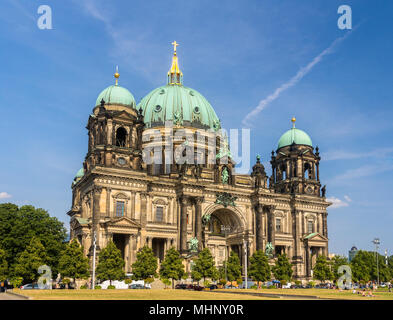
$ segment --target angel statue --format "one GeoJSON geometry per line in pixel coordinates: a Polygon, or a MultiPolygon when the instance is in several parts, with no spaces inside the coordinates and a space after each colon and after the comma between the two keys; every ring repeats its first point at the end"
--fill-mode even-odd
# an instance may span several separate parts
{"type": "Polygon", "coordinates": [[[270,258],[272,257],[274,248],[271,242],[268,242],[266,245],[265,250],[265,254],[270,258]]]}

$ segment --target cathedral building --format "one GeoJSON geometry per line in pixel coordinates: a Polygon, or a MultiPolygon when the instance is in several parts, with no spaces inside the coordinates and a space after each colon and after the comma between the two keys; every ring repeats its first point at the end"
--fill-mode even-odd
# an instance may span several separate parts
{"type": "Polygon", "coordinates": [[[198,251],[207,246],[211,250],[217,266],[222,265],[232,250],[238,254],[244,269],[246,250],[249,256],[256,250],[262,250],[268,253],[272,264],[277,255],[285,253],[293,265],[294,279],[311,279],[313,266],[319,254],[328,256],[327,208],[330,204],[325,197],[325,187],[321,187],[319,172],[320,157],[318,147],[314,148],[310,136],[295,126],[296,119],[292,118],[292,127],[281,136],[271,155],[272,175],[268,177],[258,155],[250,174],[235,174],[234,163],[225,137],[216,134],[221,131],[221,123],[210,103],[197,91],[183,85],[183,75],[180,71],[176,49],[178,43],[174,42],[174,53],[166,84],[148,93],[137,105],[131,92],[118,84],[119,72],[115,73],[115,84],[108,87],[100,93],[87,123],[88,137],[88,149],[82,168],[78,171],[72,185],[72,206],[68,214],[70,218],[71,239],[76,238],[83,246],[86,254],[92,262],[92,244],[95,237],[97,253],[112,240],[120,250],[125,261],[125,272],[131,274],[131,265],[135,262],[137,251],[146,245],[152,248],[159,261],[163,260],[166,250],[173,246],[185,257],[186,271],[190,271],[192,259],[198,251]],[[182,130],[192,137],[199,136],[196,143],[190,145],[184,134],[178,135],[182,130]],[[177,161],[186,155],[190,153],[193,161],[177,161]],[[206,141],[219,141],[219,145],[211,147],[206,141]],[[154,153],[160,142],[163,146],[162,151],[154,153]],[[149,132],[161,138],[152,140],[149,132]],[[152,154],[153,161],[145,161],[152,154]]]}

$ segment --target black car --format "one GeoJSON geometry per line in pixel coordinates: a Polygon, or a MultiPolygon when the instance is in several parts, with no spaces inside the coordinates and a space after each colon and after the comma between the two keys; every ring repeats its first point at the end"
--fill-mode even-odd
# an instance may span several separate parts
{"type": "Polygon", "coordinates": [[[209,289],[212,290],[218,289],[218,286],[215,284],[213,284],[209,286],[209,289]]]}
{"type": "Polygon", "coordinates": [[[175,287],[175,289],[187,289],[187,284],[177,284],[175,287]]]}

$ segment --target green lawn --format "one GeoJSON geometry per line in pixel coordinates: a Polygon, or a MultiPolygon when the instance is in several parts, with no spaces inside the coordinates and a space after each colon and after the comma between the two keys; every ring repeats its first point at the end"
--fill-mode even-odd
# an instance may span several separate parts
{"type": "MultiPolygon", "coordinates": [[[[164,289],[129,289],[107,290],[24,290],[14,289],[14,292],[23,295],[28,296],[34,300],[251,300],[264,300],[269,299],[264,297],[256,297],[247,295],[231,294],[219,292],[199,291],[164,289]]],[[[269,298],[275,300],[278,298],[269,298]]]]}
{"type": "Polygon", "coordinates": [[[209,291],[196,291],[184,290],[160,289],[98,290],[23,290],[15,289],[13,292],[27,296],[34,300],[271,300],[280,300],[308,299],[304,297],[300,297],[296,298],[296,296],[313,296],[321,298],[335,299],[380,300],[393,300],[393,292],[390,293],[385,290],[379,290],[373,293],[374,297],[363,297],[362,295],[354,294],[350,291],[343,291],[328,289],[250,289],[246,290],[240,289],[220,289],[213,292],[209,291]],[[275,297],[267,297],[262,295],[258,296],[250,294],[273,294],[278,295],[275,297]],[[238,294],[241,292],[251,293],[249,294],[238,294]]]}

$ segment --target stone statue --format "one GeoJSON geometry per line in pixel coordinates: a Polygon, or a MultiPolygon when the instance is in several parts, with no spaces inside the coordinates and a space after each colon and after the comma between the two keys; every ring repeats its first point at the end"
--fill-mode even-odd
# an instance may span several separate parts
{"type": "Polygon", "coordinates": [[[222,171],[221,177],[222,179],[222,183],[224,184],[228,184],[229,176],[228,170],[225,166],[222,171]]]}
{"type": "Polygon", "coordinates": [[[179,126],[181,126],[183,124],[183,120],[181,115],[179,111],[176,111],[174,114],[174,119],[173,121],[174,125],[179,126]]]}
{"type": "Polygon", "coordinates": [[[265,249],[265,253],[270,259],[273,255],[273,252],[274,248],[271,242],[268,242],[266,245],[265,249]]]}
{"type": "Polygon", "coordinates": [[[188,241],[190,253],[191,252],[193,253],[198,252],[198,239],[194,237],[195,238],[192,238],[188,241]]]}
{"type": "Polygon", "coordinates": [[[322,194],[322,197],[325,197],[326,193],[326,185],[324,185],[321,190],[322,194]]]}
{"type": "Polygon", "coordinates": [[[202,219],[202,223],[205,225],[210,221],[211,217],[211,215],[210,214],[206,214],[204,215],[203,215],[202,219]]]}

